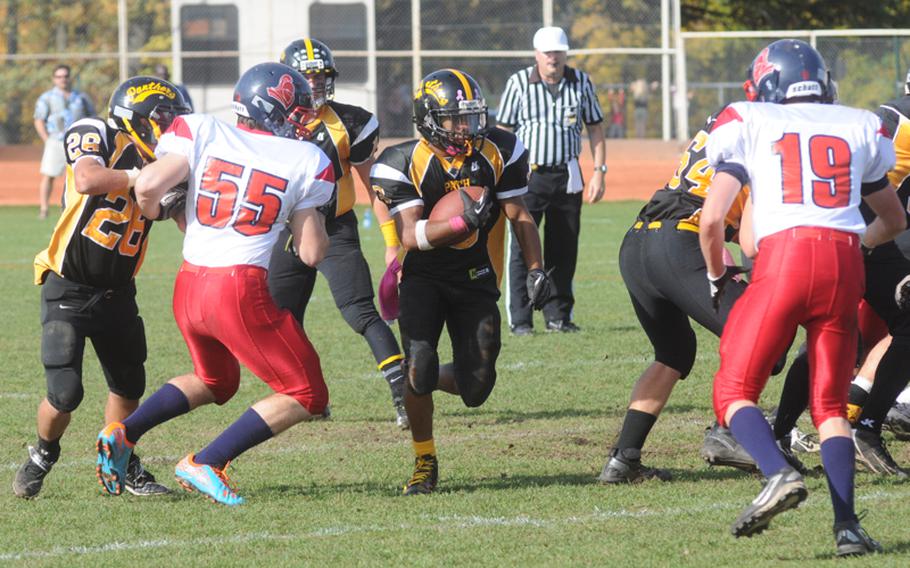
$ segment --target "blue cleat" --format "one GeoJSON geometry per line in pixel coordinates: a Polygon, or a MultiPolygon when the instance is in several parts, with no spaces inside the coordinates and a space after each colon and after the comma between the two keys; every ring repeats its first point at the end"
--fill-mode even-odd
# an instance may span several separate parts
{"type": "Polygon", "coordinates": [[[178,463],[175,469],[175,478],[185,490],[199,492],[210,498],[213,502],[230,506],[242,505],[245,500],[236,493],[232,483],[223,470],[209,465],[195,463],[193,454],[189,454],[178,463]]]}
{"type": "Polygon", "coordinates": [[[96,470],[98,479],[105,492],[111,495],[120,495],[123,491],[133,445],[127,441],[123,424],[119,422],[114,422],[109,424],[99,433],[96,445],[98,456],[96,470]]]}

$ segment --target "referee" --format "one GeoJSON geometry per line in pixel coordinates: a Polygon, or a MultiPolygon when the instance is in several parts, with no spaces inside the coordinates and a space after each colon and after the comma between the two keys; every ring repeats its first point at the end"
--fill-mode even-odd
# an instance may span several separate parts
{"type": "MultiPolygon", "coordinates": [[[[568,42],[565,32],[559,27],[543,27],[536,32],[533,40],[536,64],[515,73],[509,78],[502,96],[497,119],[501,126],[515,130],[518,137],[529,150],[530,173],[529,191],[523,198],[538,227],[546,216],[543,239],[545,268],[551,271],[552,297],[543,308],[547,332],[577,332],[580,328],[571,321],[574,300],[572,283],[576,267],[584,177],[578,162],[583,124],[587,127],[594,165],[586,192],[587,202],[594,203],[602,199],[606,169],[604,135],[602,126],[603,116],[592,82],[586,73],[566,65],[568,42]]],[[[510,329],[513,335],[530,335],[533,331],[532,310],[526,290],[527,271],[517,238],[511,238],[509,257],[508,300],[510,329]]]]}

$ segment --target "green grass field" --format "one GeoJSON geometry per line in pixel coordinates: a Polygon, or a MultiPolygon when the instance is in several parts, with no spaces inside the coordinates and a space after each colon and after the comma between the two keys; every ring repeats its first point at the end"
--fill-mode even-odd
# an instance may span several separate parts
{"type": "MultiPolygon", "coordinates": [[[[0,208],[0,282],[6,298],[0,330],[3,375],[0,381],[0,562],[32,566],[301,565],[360,566],[562,566],[566,565],[675,566],[818,564],[833,562],[832,514],[824,478],[809,479],[810,497],[800,510],[781,515],[761,537],[737,542],[729,533],[729,524],[760,488],[759,481],[734,470],[707,468],[698,455],[705,426],[712,420],[710,384],[718,362],[716,339],[699,329],[700,353],[691,377],[679,385],[645,448],[645,462],[673,470],[674,482],[603,488],[595,482],[622,418],[631,385],[653,355],[637,323],[617,269],[617,246],[640,205],[630,201],[585,208],[582,250],[576,282],[576,319],[583,333],[512,338],[504,331],[498,385],[484,407],[469,410],[453,397],[437,394],[436,440],[441,462],[440,490],[430,497],[403,498],[397,495],[414,462],[408,435],[395,429],[388,390],[376,371],[365,343],[343,323],[321,278],[307,316],[307,329],[320,354],[331,395],[333,420],[300,425],[238,458],[229,472],[248,503],[232,510],[179,490],[166,498],[105,497],[95,480],[93,444],[101,423],[105,384],[92,349],[85,350],[85,399],[62,442],[63,453],[37,500],[15,499],[9,483],[35,437],[35,409],[45,390],[40,358],[39,289],[32,285],[32,258],[46,244],[53,225],[35,220],[35,208],[0,208]]],[[[171,223],[156,225],[138,282],[140,310],[145,320],[149,346],[147,393],[190,368],[186,349],[173,321],[170,305],[173,277],[180,260],[180,234],[171,223]]],[[[171,484],[174,464],[186,453],[198,450],[268,390],[263,383],[246,372],[238,395],[224,407],[207,407],[161,426],[144,437],[138,449],[149,469],[171,484]]],[[[909,486],[863,473],[857,475],[857,506],[870,512],[863,525],[887,547],[888,555],[851,562],[879,566],[910,565],[910,537],[907,530],[909,486]]],[[[381,265],[381,239],[375,227],[362,236],[372,267],[381,265]]],[[[771,380],[764,402],[774,404],[782,381],[771,380]]],[[[891,444],[898,462],[910,462],[908,446],[891,444]]],[[[803,458],[811,466],[821,463],[816,453],[803,458]]]]}

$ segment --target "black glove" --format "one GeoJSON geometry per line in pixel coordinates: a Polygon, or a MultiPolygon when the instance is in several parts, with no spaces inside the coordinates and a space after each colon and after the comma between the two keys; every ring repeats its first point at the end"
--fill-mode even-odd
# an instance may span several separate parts
{"type": "Polygon", "coordinates": [[[327,220],[335,218],[335,214],[337,205],[337,187],[333,189],[332,194],[329,200],[325,203],[315,208],[317,211],[325,216],[327,220]]]}
{"type": "Polygon", "coordinates": [[[467,192],[459,190],[464,208],[464,212],[462,216],[470,231],[477,229],[485,225],[489,221],[492,210],[492,201],[489,188],[486,188],[479,201],[475,201],[467,192]]]}
{"type": "Polygon", "coordinates": [[[708,277],[713,308],[715,312],[719,311],[721,296],[726,285],[736,276],[740,274],[746,273],[750,270],[737,266],[727,266],[725,272],[719,277],[713,280],[709,275],[708,277]]]}
{"type": "Polygon", "coordinates": [[[159,202],[160,208],[159,215],[153,220],[160,221],[173,218],[185,209],[188,186],[188,182],[182,182],[164,194],[159,202]]]}
{"type": "Polygon", "coordinates": [[[546,272],[540,269],[534,269],[529,271],[526,281],[526,287],[530,303],[534,309],[541,310],[551,295],[551,285],[549,276],[552,271],[546,272]]]}

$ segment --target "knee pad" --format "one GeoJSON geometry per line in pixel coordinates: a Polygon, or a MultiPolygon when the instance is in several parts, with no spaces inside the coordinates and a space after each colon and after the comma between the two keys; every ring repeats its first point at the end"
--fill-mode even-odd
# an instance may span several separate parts
{"type": "Polygon", "coordinates": [[[147,346],[143,320],[138,316],[130,328],[122,330],[119,341],[128,347],[111,354],[107,349],[103,358],[99,356],[110,392],[130,400],[139,400],[145,392],[146,378],[144,363],[147,358],[147,346]]]}
{"type": "Polygon", "coordinates": [[[459,393],[465,405],[469,407],[477,407],[482,405],[487,399],[491,393],[495,385],[496,377],[496,369],[491,365],[486,365],[473,371],[470,381],[459,382],[459,393]]]}
{"type": "Polygon", "coordinates": [[[426,395],[432,393],[437,387],[439,376],[439,360],[437,351],[427,342],[411,340],[408,361],[406,365],[408,386],[415,395],[426,395]]]}
{"type": "Polygon", "coordinates": [[[41,356],[45,371],[47,386],[47,398],[51,405],[60,412],[69,413],[75,410],[82,401],[84,394],[81,379],[81,356],[85,340],[79,336],[71,322],[52,320],[42,326],[41,356]]]}
{"type": "Polygon", "coordinates": [[[679,338],[678,343],[671,349],[655,349],[655,360],[679,372],[681,380],[686,378],[693,368],[696,356],[696,340],[694,332],[679,338]]]}
{"type": "Polygon", "coordinates": [[[81,380],[81,375],[75,369],[71,368],[45,368],[47,387],[47,400],[55,409],[63,413],[70,413],[76,410],[81,403],[84,395],[84,391],[81,380]]]}

